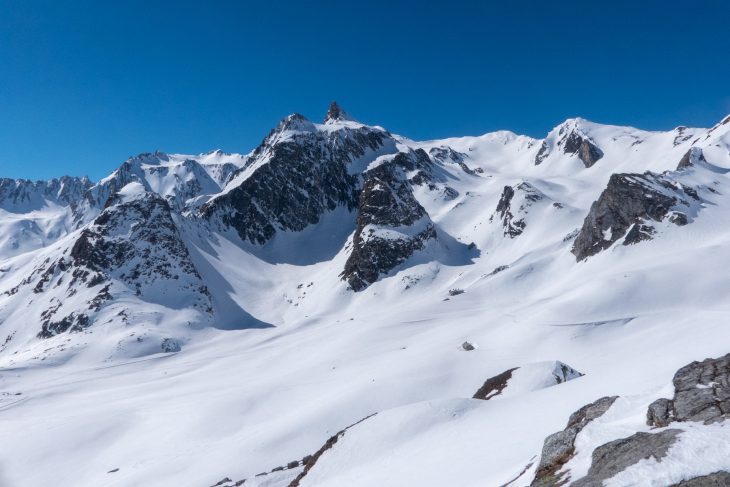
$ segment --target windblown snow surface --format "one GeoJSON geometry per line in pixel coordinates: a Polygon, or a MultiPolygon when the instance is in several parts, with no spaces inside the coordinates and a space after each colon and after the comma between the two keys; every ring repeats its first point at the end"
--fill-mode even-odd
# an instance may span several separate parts
{"type": "MultiPolygon", "coordinates": [[[[281,231],[264,246],[242,241],[229,230],[205,226],[196,217],[173,211],[172,218],[213,303],[210,311],[170,299],[162,302],[132,291],[119,293],[84,329],[38,339],[41,308],[54,304],[53,296],[15,287],[43,262],[67,254],[83,230],[104,209],[79,200],[77,218],[70,207],[50,198],[26,207],[0,202],[0,486],[210,486],[226,477],[249,485],[286,486],[303,470],[299,467],[255,477],[317,452],[327,439],[353,424],[301,479],[300,486],[471,486],[530,485],[546,435],[563,429],[570,413],[602,396],[621,396],[607,414],[579,433],[570,467],[575,479],[587,472],[593,447],[644,429],[646,405],[671,393],[671,377],[684,363],[730,353],[730,177],[730,123],[707,129],[680,128],[667,132],[651,132],[572,119],[558,126],[547,138],[548,155],[536,166],[535,159],[544,142],[508,132],[422,142],[396,136],[397,149],[449,149],[460,158],[438,161],[433,187],[416,186],[413,194],[434,223],[439,238],[361,292],[353,292],[339,276],[352,246],[353,209],[339,207],[302,231],[281,231]],[[574,238],[613,173],[666,173],[699,193],[683,226],[655,221],[653,238],[631,245],[615,244],[581,262],[571,252],[574,238]],[[591,167],[558,146],[560,133],[577,130],[602,149],[603,157],[591,167]],[[519,366],[504,392],[487,401],[470,398],[486,379],[519,366]],[[509,236],[497,207],[506,185],[514,189],[510,215],[524,224],[520,235],[509,236]],[[691,146],[702,147],[706,162],[678,171],[676,167],[691,146]],[[557,360],[580,372],[566,381],[551,381],[557,360]]],[[[212,153],[199,156],[154,156],[136,163],[136,175],[118,189],[122,201],[150,192],[189,212],[247,177],[250,157],[212,153]]],[[[689,425],[661,466],[646,460],[611,480],[610,486],[663,485],[730,467],[728,426],[715,426],[715,434],[689,425]],[[681,445],[708,444],[701,461],[686,458],[681,445]]],[[[307,126],[307,130],[326,133],[360,124],[350,120],[307,126]]],[[[376,149],[357,161],[362,170],[384,154],[376,149]]],[[[97,291],[82,285],[78,300],[92,300],[97,291]]]]}

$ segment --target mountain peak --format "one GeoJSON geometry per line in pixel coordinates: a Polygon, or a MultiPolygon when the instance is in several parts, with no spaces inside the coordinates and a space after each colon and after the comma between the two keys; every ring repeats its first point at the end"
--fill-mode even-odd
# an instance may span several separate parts
{"type": "Polygon", "coordinates": [[[329,105],[328,111],[324,120],[324,124],[342,121],[351,121],[355,120],[351,118],[348,113],[344,111],[336,101],[334,101],[329,105]]]}

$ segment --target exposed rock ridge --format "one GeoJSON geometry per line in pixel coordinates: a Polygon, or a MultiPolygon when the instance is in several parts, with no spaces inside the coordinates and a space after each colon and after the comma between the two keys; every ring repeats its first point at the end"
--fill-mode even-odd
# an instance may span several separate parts
{"type": "Polygon", "coordinates": [[[593,139],[578,127],[578,119],[565,122],[560,128],[557,135],[550,134],[542,143],[535,157],[534,164],[539,166],[549,155],[554,147],[561,149],[564,154],[572,155],[575,154],[583,163],[586,168],[590,168],[604,156],[603,152],[593,140],[593,139]]]}
{"type": "Polygon", "coordinates": [[[416,178],[421,168],[431,162],[424,150],[401,153],[369,170],[364,175],[364,185],[359,197],[357,224],[352,243],[352,250],[347,260],[341,276],[353,290],[360,291],[377,280],[381,274],[385,274],[401,264],[417,251],[423,249],[428,241],[436,239],[436,230],[426,211],[418,202],[414,196],[407,173],[416,171],[416,178]]]}
{"type": "Polygon", "coordinates": [[[691,147],[684,155],[680,160],[677,167],[677,170],[680,170],[695,166],[703,163],[707,163],[702,150],[700,147],[691,147]]]}
{"type": "Polygon", "coordinates": [[[201,207],[200,215],[206,219],[234,229],[242,239],[261,246],[281,231],[300,231],[310,225],[318,223],[322,215],[339,207],[354,209],[357,205],[359,181],[357,175],[350,173],[350,165],[367,154],[383,150],[388,141],[394,145],[385,131],[363,126],[355,128],[345,127],[329,132],[319,130],[302,116],[294,114],[282,121],[253,153],[246,166],[231,176],[229,184],[223,192],[201,207]]]}
{"type": "Polygon", "coordinates": [[[544,195],[531,184],[524,181],[514,186],[505,186],[503,190],[494,213],[490,218],[490,222],[496,218],[502,222],[504,236],[515,238],[522,234],[526,227],[526,222],[525,217],[531,207],[534,203],[543,199],[544,195]],[[519,195],[519,200],[514,197],[519,195]]]}
{"type": "Polygon", "coordinates": [[[574,243],[572,251],[578,261],[594,255],[610,247],[619,239],[624,238],[623,244],[627,245],[650,239],[655,231],[650,222],[659,222],[668,217],[670,222],[680,225],[688,224],[692,201],[699,201],[699,197],[695,189],[674,181],[663,175],[647,172],[643,174],[612,174],[606,188],[592,206],[574,243]]]}
{"type": "Polygon", "coordinates": [[[302,480],[316,464],[319,459],[325,452],[333,447],[346,433],[350,429],[371,418],[378,413],[373,413],[341,430],[334,435],[330,437],[320,449],[312,455],[308,456],[302,461],[304,465],[304,470],[290,483],[288,487],[299,487],[302,480]]]}
{"type": "Polygon", "coordinates": [[[93,323],[91,316],[101,308],[104,303],[112,299],[112,292],[122,291],[114,286],[120,282],[139,297],[162,304],[177,303],[183,297],[186,304],[205,314],[212,312],[210,295],[191,259],[174,222],[169,204],[156,194],[144,193],[131,199],[110,204],[90,225],[83,229],[65,256],[56,261],[44,263],[36,272],[40,277],[31,279],[35,284],[34,293],[40,294],[52,287],[65,286],[67,299],[73,297],[81,287],[97,289],[96,297],[80,308],[69,309],[70,304],[60,302],[47,308],[42,317],[42,329],[38,336],[44,339],[66,331],[79,331],[93,323]],[[164,288],[163,295],[159,295],[159,291],[164,288]]]}

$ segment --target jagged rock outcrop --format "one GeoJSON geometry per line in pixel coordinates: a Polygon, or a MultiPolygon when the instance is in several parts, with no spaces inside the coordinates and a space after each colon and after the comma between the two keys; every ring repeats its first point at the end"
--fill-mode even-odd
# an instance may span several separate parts
{"type": "Polygon", "coordinates": [[[577,155],[586,168],[590,168],[599,160],[604,156],[603,152],[592,139],[592,138],[579,128],[580,120],[569,120],[560,126],[557,134],[551,133],[542,143],[537,153],[534,161],[535,165],[540,165],[550,154],[554,146],[560,149],[564,154],[571,155],[577,155]]]}
{"type": "Polygon", "coordinates": [[[338,207],[356,208],[358,196],[358,176],[350,171],[351,164],[372,153],[395,151],[394,143],[386,131],[365,126],[345,126],[332,130],[319,130],[301,115],[294,114],[282,121],[253,153],[251,158],[243,168],[233,175],[224,191],[201,207],[200,217],[234,229],[242,239],[257,244],[265,244],[279,231],[300,231],[310,225],[318,223],[323,214],[338,207]]]}
{"type": "Polygon", "coordinates": [[[504,236],[514,238],[522,234],[526,227],[526,222],[525,217],[528,212],[530,207],[535,203],[543,199],[544,195],[532,185],[526,182],[522,182],[515,186],[505,186],[501,195],[494,214],[490,218],[490,222],[496,218],[501,221],[503,228],[504,236]]]}
{"type": "Polygon", "coordinates": [[[691,147],[684,155],[680,160],[677,167],[677,170],[680,170],[695,166],[702,163],[707,163],[703,153],[702,149],[698,147],[691,147]]]}
{"type": "Polygon", "coordinates": [[[575,439],[587,424],[605,414],[618,397],[616,396],[601,398],[590,404],[584,406],[570,416],[567,426],[564,430],[553,434],[547,437],[542,450],[540,462],[536,471],[535,478],[530,487],[553,487],[563,485],[567,482],[566,472],[560,472],[561,468],[575,455],[575,439]]]}
{"type": "Polygon", "coordinates": [[[518,368],[512,368],[486,380],[484,384],[480,387],[472,397],[475,399],[488,400],[497,395],[501,394],[504,389],[506,388],[509,381],[512,377],[513,372],[518,368]]]}
{"type": "Polygon", "coordinates": [[[577,133],[578,132],[571,132],[566,138],[564,144],[564,154],[577,154],[579,158],[584,164],[586,168],[592,167],[597,161],[603,157],[603,153],[600,148],[593,143],[588,137],[577,133]]]}
{"type": "Polygon", "coordinates": [[[650,222],[658,222],[668,217],[671,222],[681,226],[689,222],[691,201],[699,201],[699,196],[694,189],[673,181],[663,175],[647,172],[643,174],[616,174],[612,175],[606,188],[592,205],[580,231],[574,242],[572,251],[578,261],[594,255],[610,247],[619,239],[624,238],[624,246],[651,239],[655,229],[650,222]]]}
{"type": "Polygon", "coordinates": [[[345,121],[351,121],[353,120],[341,107],[335,100],[329,106],[327,113],[323,122],[324,124],[345,121]]]}
{"type": "Polygon", "coordinates": [[[141,192],[133,195],[116,196],[99,216],[83,230],[64,256],[56,261],[46,263],[35,271],[28,283],[36,283],[32,291],[39,295],[63,285],[66,298],[91,293],[95,296],[88,300],[82,300],[83,308],[73,308],[74,299],[68,303],[52,298],[52,303],[42,314],[40,338],[47,338],[66,331],[78,331],[92,324],[91,316],[113,297],[113,293],[123,292],[119,284],[142,299],[163,305],[192,307],[202,313],[210,313],[212,309],[210,295],[191,259],[173,219],[169,204],[157,194],[141,192]]]}
{"type": "Polygon", "coordinates": [[[351,252],[341,276],[353,290],[360,291],[377,280],[381,274],[385,274],[404,262],[417,251],[423,249],[429,240],[437,239],[435,228],[427,213],[414,197],[409,180],[406,173],[416,171],[418,176],[423,163],[430,162],[426,153],[421,149],[406,153],[401,153],[364,173],[364,185],[359,197],[357,223],[353,239],[351,252]]]}

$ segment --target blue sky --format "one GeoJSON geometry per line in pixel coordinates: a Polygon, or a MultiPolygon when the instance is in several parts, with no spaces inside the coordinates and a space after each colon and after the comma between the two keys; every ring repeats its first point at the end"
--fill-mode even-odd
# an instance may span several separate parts
{"type": "Polygon", "coordinates": [[[678,125],[710,126],[730,112],[730,36],[726,33],[730,7],[725,1],[539,1],[497,2],[477,1],[259,2],[126,0],[121,2],[0,0],[0,177],[47,178],[64,174],[87,175],[96,180],[108,174],[130,155],[150,151],[198,153],[216,148],[231,152],[248,152],[287,114],[298,111],[314,121],[322,118],[329,102],[336,99],[356,118],[417,139],[477,134],[504,128],[540,138],[565,118],[580,116],[599,122],[632,125],[648,129],[670,129],[678,125]]]}

